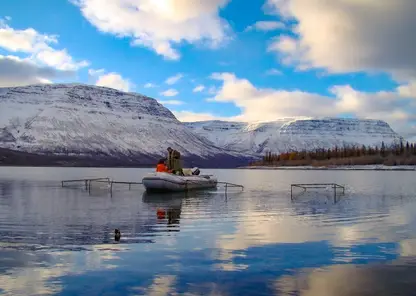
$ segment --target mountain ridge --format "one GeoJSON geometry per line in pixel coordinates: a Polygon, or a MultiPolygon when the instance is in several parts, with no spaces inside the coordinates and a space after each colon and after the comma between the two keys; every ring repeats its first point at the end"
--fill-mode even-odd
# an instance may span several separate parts
{"type": "Polygon", "coordinates": [[[231,167],[247,164],[251,160],[259,158],[267,151],[276,152],[320,148],[329,148],[335,145],[380,145],[382,141],[387,144],[396,142],[402,139],[386,122],[379,120],[349,119],[328,117],[317,119],[304,117],[277,119],[271,122],[233,122],[220,120],[183,123],[178,120],[172,112],[153,98],[134,92],[125,92],[110,88],[76,83],[69,84],[40,84],[21,87],[0,88],[0,148],[38,155],[61,156],[81,164],[88,158],[88,163],[94,163],[93,158],[103,162],[131,165],[141,165],[151,163],[166,155],[166,147],[171,146],[181,151],[186,164],[231,167]]]}
{"type": "Polygon", "coordinates": [[[328,149],[337,146],[381,146],[382,141],[387,145],[398,143],[404,139],[390,128],[390,126],[385,121],[374,119],[364,119],[344,118],[324,117],[326,118],[296,119],[283,119],[270,122],[245,123],[241,122],[211,121],[188,122],[184,124],[196,133],[207,138],[219,147],[248,153],[263,154],[266,152],[272,152],[279,153],[294,150],[308,150],[322,148],[328,149]]]}
{"type": "Polygon", "coordinates": [[[193,163],[211,163],[216,159],[220,159],[224,166],[233,165],[240,165],[253,158],[233,151],[227,151],[217,147],[208,140],[192,132],[176,119],[172,112],[152,98],[134,93],[127,93],[108,88],[76,84],[56,84],[52,85],[38,85],[22,87],[0,88],[0,146],[3,148],[37,154],[48,154],[83,157],[94,157],[103,156],[137,162],[137,158],[142,158],[148,163],[166,155],[166,148],[171,145],[180,151],[186,161],[193,163]]]}

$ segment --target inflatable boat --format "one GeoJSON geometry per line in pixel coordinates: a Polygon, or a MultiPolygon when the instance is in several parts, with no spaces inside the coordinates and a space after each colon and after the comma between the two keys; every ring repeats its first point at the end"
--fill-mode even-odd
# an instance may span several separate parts
{"type": "Polygon", "coordinates": [[[215,188],[217,187],[217,179],[211,176],[196,175],[186,176],[182,176],[166,173],[157,172],[149,174],[142,179],[142,183],[148,192],[176,192],[193,190],[215,188]]]}

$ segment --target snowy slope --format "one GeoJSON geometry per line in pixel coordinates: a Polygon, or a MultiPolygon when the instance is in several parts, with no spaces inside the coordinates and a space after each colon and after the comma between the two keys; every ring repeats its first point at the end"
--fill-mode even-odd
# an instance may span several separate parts
{"type": "Polygon", "coordinates": [[[8,88],[0,88],[0,147],[34,153],[53,153],[94,155],[99,152],[109,155],[128,155],[132,156],[143,155],[165,155],[167,146],[175,147],[185,156],[195,156],[209,159],[219,155],[232,157],[241,155],[215,147],[212,143],[194,133],[177,120],[171,112],[155,100],[138,94],[121,92],[113,89],[92,86],[71,84],[72,85],[58,84],[8,88]]]}
{"type": "Polygon", "coordinates": [[[324,119],[283,119],[278,121],[261,123],[251,123],[212,121],[185,123],[185,125],[198,134],[205,137],[216,144],[217,146],[247,153],[253,153],[262,154],[267,151],[278,152],[283,152],[291,150],[298,150],[320,148],[330,148],[335,146],[356,145],[378,146],[384,141],[386,145],[399,142],[401,138],[398,134],[394,132],[386,122],[378,120],[368,120],[333,118],[326,118],[324,119]]]}
{"type": "Polygon", "coordinates": [[[385,122],[374,120],[340,119],[282,119],[274,122],[258,123],[251,123],[212,121],[183,124],[166,108],[153,99],[139,94],[122,92],[112,89],[100,87],[74,84],[58,84],[8,88],[0,88],[0,148],[4,148],[26,152],[47,154],[95,156],[99,154],[134,159],[148,158],[155,159],[166,154],[166,146],[176,147],[185,158],[199,158],[199,163],[203,160],[210,165],[214,163],[224,163],[230,160],[244,164],[248,157],[262,155],[265,151],[281,152],[293,149],[297,150],[349,145],[380,145],[383,140],[387,145],[401,139],[385,122]]]}

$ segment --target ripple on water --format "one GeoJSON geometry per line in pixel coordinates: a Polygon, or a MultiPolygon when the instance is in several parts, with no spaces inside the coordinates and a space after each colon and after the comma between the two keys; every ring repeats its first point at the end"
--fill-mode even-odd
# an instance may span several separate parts
{"type": "MultiPolygon", "coordinates": [[[[274,294],[284,290],[283,295],[298,295],[305,291],[311,295],[359,295],[365,292],[359,277],[349,278],[351,285],[359,288],[349,294],[343,294],[327,281],[332,278],[338,279],[358,272],[368,282],[372,273],[379,273],[381,283],[388,281],[384,276],[399,270],[404,273],[405,285],[410,284],[408,274],[414,272],[411,268],[405,272],[397,266],[414,266],[416,255],[416,209],[412,185],[413,175],[400,173],[396,175],[367,172],[339,172],[229,171],[215,171],[217,175],[234,183],[245,183],[245,192],[232,192],[226,195],[222,190],[169,195],[147,195],[139,187],[131,190],[118,186],[112,197],[103,188],[93,188],[90,196],[83,188],[61,188],[53,179],[55,169],[42,169],[43,178],[25,180],[17,176],[0,179],[0,267],[0,293],[13,295],[44,294],[75,294],[96,295],[103,291],[121,295],[146,294],[167,295],[193,293],[200,296],[215,293],[222,295],[274,294]],[[309,191],[290,200],[290,183],[301,182],[349,182],[345,195],[334,201],[331,191],[309,191]],[[121,241],[115,241],[114,228],[121,229],[121,241]],[[373,268],[364,269],[369,263],[380,265],[373,268]],[[327,294],[321,286],[336,294],[327,294]]],[[[118,179],[131,179],[132,171],[105,169],[99,175],[116,175],[118,179]]],[[[68,170],[80,175],[90,174],[88,169],[68,170]]]]}

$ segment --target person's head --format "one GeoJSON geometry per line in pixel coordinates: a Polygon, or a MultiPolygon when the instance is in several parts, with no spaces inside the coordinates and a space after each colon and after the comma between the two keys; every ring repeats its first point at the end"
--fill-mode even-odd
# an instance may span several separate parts
{"type": "Polygon", "coordinates": [[[168,152],[172,152],[174,150],[170,147],[168,147],[167,150],[168,152]]]}
{"type": "Polygon", "coordinates": [[[162,158],[164,159],[160,159],[158,162],[158,164],[165,164],[166,159],[162,158]]]}

